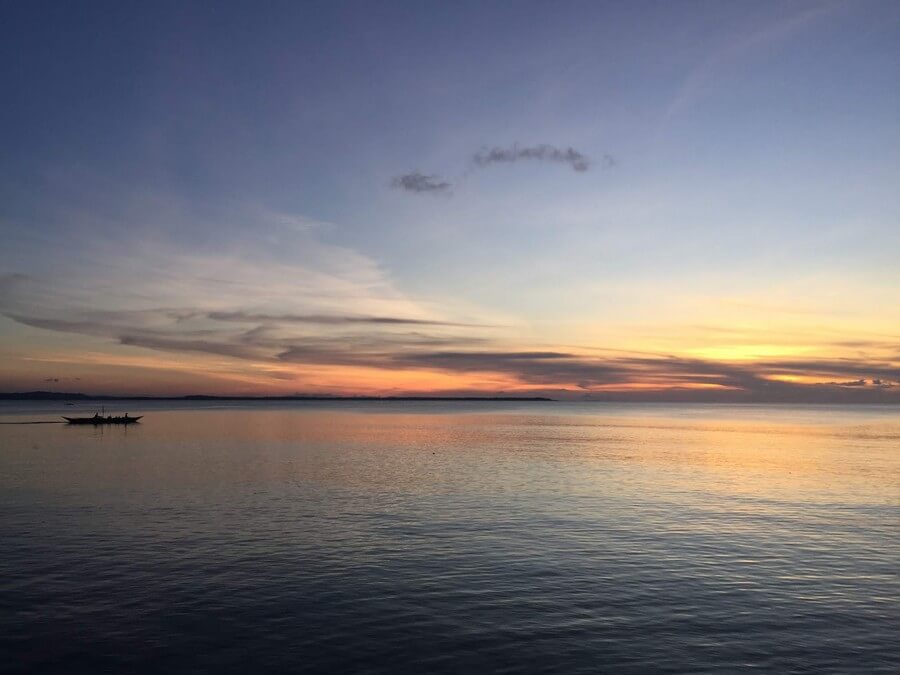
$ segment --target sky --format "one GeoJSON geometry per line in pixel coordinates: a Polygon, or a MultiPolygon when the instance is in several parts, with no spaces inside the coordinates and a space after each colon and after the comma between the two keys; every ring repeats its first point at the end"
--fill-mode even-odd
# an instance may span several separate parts
{"type": "Polygon", "coordinates": [[[891,0],[563,2],[5,2],[0,9],[0,391],[46,390],[103,394],[543,395],[571,399],[689,401],[900,402],[900,4],[891,0]]]}

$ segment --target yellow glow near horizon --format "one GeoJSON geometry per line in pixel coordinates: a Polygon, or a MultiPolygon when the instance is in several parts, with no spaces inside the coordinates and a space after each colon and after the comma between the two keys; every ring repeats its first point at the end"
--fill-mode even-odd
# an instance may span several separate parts
{"type": "Polygon", "coordinates": [[[734,344],[709,347],[693,348],[685,350],[687,354],[703,359],[729,361],[751,361],[766,358],[788,357],[806,354],[814,351],[814,347],[777,344],[734,344]]]}
{"type": "Polygon", "coordinates": [[[15,331],[35,338],[16,340],[15,351],[8,350],[3,373],[9,390],[50,389],[99,393],[292,395],[297,393],[351,395],[425,395],[444,392],[528,395],[534,393],[557,392],[640,395],[668,391],[722,393],[740,391],[741,373],[775,383],[801,385],[832,385],[866,378],[870,387],[878,369],[897,368],[897,355],[892,342],[866,332],[852,333],[856,341],[833,339],[840,330],[826,331],[817,339],[812,329],[800,331],[784,325],[772,328],[739,326],[721,328],[680,325],[659,326],[610,324],[598,335],[595,326],[572,324],[562,329],[567,341],[552,342],[540,331],[495,331],[486,347],[471,346],[449,347],[446,351],[477,357],[454,370],[452,357],[445,370],[424,359],[421,366],[388,357],[369,365],[279,360],[277,352],[260,349],[260,359],[241,358],[198,351],[161,351],[88,336],[72,337],[63,333],[19,326],[15,331]],[[858,365],[873,364],[873,374],[841,368],[851,362],[858,365]],[[524,352],[550,352],[549,356],[503,359],[524,352]],[[588,374],[585,385],[580,382],[579,369],[583,367],[588,374]]]}

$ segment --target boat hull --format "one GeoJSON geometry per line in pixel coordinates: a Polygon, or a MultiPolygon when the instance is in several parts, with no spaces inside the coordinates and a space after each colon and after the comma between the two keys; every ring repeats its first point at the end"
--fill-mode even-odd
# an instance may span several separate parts
{"type": "Polygon", "coordinates": [[[63,418],[68,424],[79,425],[94,425],[92,426],[117,424],[122,425],[137,423],[143,416],[131,417],[96,417],[76,418],[63,416],[63,418]]]}

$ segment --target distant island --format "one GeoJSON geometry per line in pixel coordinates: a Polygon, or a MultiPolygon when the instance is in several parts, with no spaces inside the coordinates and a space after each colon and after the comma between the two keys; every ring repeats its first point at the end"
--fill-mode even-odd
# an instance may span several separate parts
{"type": "Polygon", "coordinates": [[[500,396],[344,396],[308,395],[258,396],[227,396],[205,395],[163,396],[137,395],[128,396],[114,395],[92,395],[81,393],[74,393],[39,391],[0,393],[0,400],[75,401],[105,401],[109,400],[124,401],[515,401],[519,402],[530,401],[554,401],[555,399],[544,397],[500,396]]]}

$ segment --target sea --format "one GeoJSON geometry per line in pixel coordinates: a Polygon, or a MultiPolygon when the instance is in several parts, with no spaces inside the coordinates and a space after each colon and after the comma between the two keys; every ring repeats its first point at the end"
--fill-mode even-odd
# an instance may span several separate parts
{"type": "Polygon", "coordinates": [[[691,405],[476,401],[172,402],[105,402],[106,411],[144,416],[140,425],[78,428],[55,423],[62,414],[93,414],[98,403],[0,403],[0,670],[5,673],[887,673],[900,673],[900,406],[691,405]]]}

